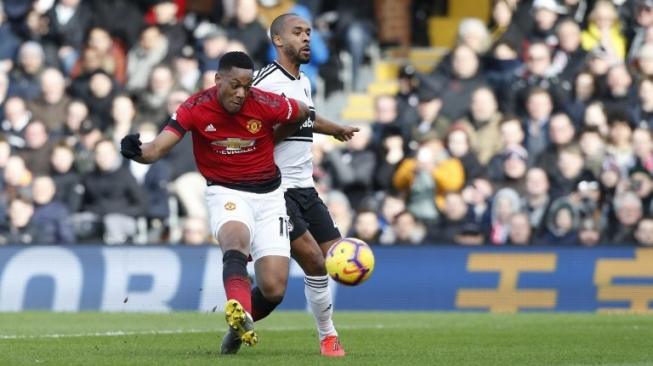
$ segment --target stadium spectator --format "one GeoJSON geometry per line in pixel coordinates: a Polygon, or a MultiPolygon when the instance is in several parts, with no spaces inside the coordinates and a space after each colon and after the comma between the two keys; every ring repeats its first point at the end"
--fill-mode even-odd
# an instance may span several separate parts
{"type": "Polygon", "coordinates": [[[5,118],[0,125],[0,129],[5,135],[10,145],[14,148],[24,148],[26,144],[25,139],[25,129],[32,117],[30,112],[27,108],[24,99],[20,97],[14,96],[7,99],[4,105],[4,114],[5,118]]]}
{"type": "Polygon", "coordinates": [[[435,75],[429,78],[424,78],[422,82],[425,83],[425,87],[430,88],[433,92],[437,93],[442,101],[442,115],[452,120],[456,120],[461,117],[467,112],[473,91],[486,83],[485,77],[481,71],[479,57],[470,46],[462,45],[458,45],[452,52],[452,72],[450,76],[435,75]]]}
{"type": "Polygon", "coordinates": [[[68,145],[72,147],[76,146],[79,142],[79,138],[80,128],[84,120],[88,119],[89,115],[89,111],[88,108],[84,102],[78,99],[73,99],[67,106],[64,120],[63,133],[61,137],[65,140],[68,145]]]}
{"type": "Polygon", "coordinates": [[[608,141],[606,149],[607,153],[613,158],[620,169],[623,176],[627,171],[634,163],[633,148],[631,144],[632,128],[628,116],[624,113],[614,113],[609,120],[610,127],[608,141]]]}
{"type": "Polygon", "coordinates": [[[636,230],[634,234],[634,238],[639,245],[647,247],[653,247],[653,218],[648,216],[643,218],[638,222],[636,230]]]}
{"type": "Polygon", "coordinates": [[[436,92],[422,86],[418,92],[418,104],[417,108],[418,114],[418,119],[407,126],[410,132],[405,138],[408,145],[412,150],[417,150],[418,141],[423,140],[427,135],[444,136],[451,123],[449,119],[445,117],[441,114],[443,103],[436,92]]]}
{"type": "Polygon", "coordinates": [[[574,205],[565,197],[561,197],[552,203],[546,218],[546,231],[542,239],[543,244],[565,246],[577,245],[577,230],[579,223],[579,215],[574,205]]]}
{"type": "Polygon", "coordinates": [[[255,62],[255,67],[259,67],[265,65],[268,58],[269,39],[266,31],[258,20],[258,6],[256,0],[236,0],[235,17],[229,23],[227,27],[227,31],[229,38],[238,40],[245,45],[249,54],[255,62]]]}
{"type": "Polygon", "coordinates": [[[426,236],[427,232],[423,224],[418,221],[413,214],[408,211],[403,211],[395,216],[392,226],[395,237],[391,244],[404,245],[413,245],[422,244],[426,236]]]}
{"type": "Polygon", "coordinates": [[[602,164],[606,153],[605,148],[605,143],[597,127],[587,127],[581,131],[579,138],[579,146],[583,155],[584,163],[584,169],[588,171],[597,178],[600,173],[602,164]]]}
{"type": "Polygon", "coordinates": [[[182,236],[181,243],[185,245],[203,245],[211,242],[209,232],[205,218],[200,218],[192,216],[188,216],[184,221],[182,227],[182,236]]]}
{"type": "Polygon", "coordinates": [[[495,95],[491,89],[487,87],[482,87],[475,90],[471,97],[469,112],[460,122],[475,132],[475,140],[474,149],[480,163],[483,165],[487,164],[492,156],[501,150],[500,123],[503,117],[499,110],[495,95]]]}
{"type": "Polygon", "coordinates": [[[158,64],[165,60],[169,52],[169,43],[167,39],[156,26],[148,26],[141,32],[138,44],[129,49],[127,56],[127,79],[126,86],[127,90],[133,93],[138,93],[146,88],[149,76],[153,68],[158,64]]]}
{"type": "Polygon", "coordinates": [[[529,218],[527,214],[522,212],[519,212],[512,215],[510,219],[510,230],[508,236],[508,240],[507,244],[518,246],[528,246],[532,244],[533,240],[533,231],[529,221],[529,218]]]}
{"type": "Polygon", "coordinates": [[[0,6],[0,39],[4,40],[0,44],[0,74],[6,74],[13,66],[13,61],[20,44],[20,40],[18,36],[12,28],[10,23],[7,21],[4,7],[0,6]]]}
{"type": "Polygon", "coordinates": [[[544,229],[545,219],[549,210],[549,206],[552,200],[549,194],[550,185],[548,177],[544,169],[536,167],[531,167],[526,174],[525,195],[522,202],[524,211],[528,216],[532,231],[534,236],[540,236],[544,229]]]}
{"type": "Polygon", "coordinates": [[[633,70],[637,80],[642,81],[653,76],[653,43],[649,42],[643,44],[636,55],[636,59],[632,61],[633,65],[633,70]]]}
{"type": "Polygon", "coordinates": [[[633,131],[632,138],[632,144],[635,157],[635,163],[631,169],[639,170],[649,174],[650,176],[653,172],[653,137],[651,134],[651,130],[647,128],[638,128],[633,131]]]}
{"type": "Polygon", "coordinates": [[[555,166],[559,156],[560,150],[567,146],[573,142],[576,134],[575,127],[568,115],[563,113],[556,113],[551,118],[548,127],[549,145],[536,157],[535,165],[543,167],[551,177],[556,174],[557,170],[555,166]]]}
{"type": "Polygon", "coordinates": [[[539,42],[535,42],[530,45],[526,52],[525,67],[506,81],[501,86],[503,103],[502,104],[502,110],[521,115],[532,113],[528,104],[531,103],[530,99],[536,89],[539,95],[544,90],[549,95],[552,105],[561,106],[567,102],[571,88],[570,82],[562,80],[554,73],[555,71],[552,66],[552,58],[551,49],[545,43],[539,42]]]}
{"type": "Polygon", "coordinates": [[[81,177],[74,170],[73,162],[75,158],[73,149],[63,141],[55,145],[53,149],[52,154],[49,160],[51,165],[52,177],[54,181],[56,189],[54,200],[61,202],[67,207],[69,213],[74,213],[80,210],[84,191],[84,187],[81,183],[81,177]]]}
{"type": "Polygon", "coordinates": [[[643,216],[643,209],[641,201],[637,194],[631,191],[625,191],[616,195],[611,203],[617,220],[607,229],[609,236],[607,238],[612,245],[627,245],[635,242],[634,233],[636,229],[637,223],[643,216]]]}
{"type": "MultiPolygon", "coordinates": [[[[167,163],[170,169],[170,191],[179,199],[182,211],[192,216],[207,218],[207,211],[204,199],[204,192],[206,185],[204,178],[196,171],[196,165],[193,155],[193,148],[191,136],[187,134],[182,139],[170,152],[164,159],[167,163]]],[[[191,95],[184,90],[177,90],[170,94],[166,103],[166,107],[168,114],[168,118],[174,114],[177,108],[191,95]]],[[[169,121],[166,119],[160,122],[159,127],[162,128],[169,121]]]]}
{"type": "Polygon", "coordinates": [[[554,0],[535,0],[532,4],[534,25],[530,32],[526,34],[525,38],[526,44],[525,48],[529,48],[534,43],[541,42],[552,48],[558,45],[558,39],[555,33],[555,25],[560,16],[566,14],[566,9],[554,0]]]}
{"type": "Polygon", "coordinates": [[[98,70],[91,75],[88,81],[88,94],[80,96],[88,106],[90,114],[99,124],[100,129],[104,132],[111,124],[111,111],[113,100],[117,92],[115,81],[105,72],[101,70],[98,70]]]}
{"type": "Polygon", "coordinates": [[[41,95],[33,101],[28,102],[28,108],[33,114],[33,118],[42,121],[50,132],[54,135],[62,135],[66,111],[71,99],[66,94],[65,90],[66,86],[63,74],[57,68],[46,68],[40,76],[41,95]]]}
{"type": "Polygon", "coordinates": [[[139,37],[139,33],[143,27],[144,23],[143,13],[139,5],[140,2],[136,2],[123,0],[90,0],[91,7],[93,11],[95,23],[96,25],[105,29],[110,33],[117,37],[129,47],[137,42],[139,37]]]}
{"type": "MultiPolygon", "coordinates": [[[[633,115],[632,118],[636,125],[640,127],[644,127],[649,129],[653,128],[653,80],[649,79],[644,79],[639,82],[638,93],[638,103],[636,103],[635,107],[632,111],[633,115]]],[[[653,44],[652,47],[653,52],[653,44]]]]}
{"type": "Polygon", "coordinates": [[[601,99],[605,106],[609,114],[621,111],[626,105],[630,105],[636,103],[636,91],[633,85],[633,80],[625,64],[618,64],[609,68],[606,75],[606,83],[607,89],[605,94],[601,99]]]}
{"type": "Polygon", "coordinates": [[[582,34],[582,45],[585,50],[591,50],[600,48],[606,52],[613,61],[624,61],[626,53],[626,40],[621,33],[621,26],[618,17],[617,10],[612,2],[608,0],[597,0],[588,17],[588,27],[582,34]]]}
{"type": "Polygon", "coordinates": [[[58,48],[58,55],[64,71],[67,75],[76,62],[83,45],[85,32],[90,26],[93,20],[93,15],[87,3],[80,0],[61,0],[47,12],[48,24],[48,31],[47,38],[53,42],[58,48]]]}
{"type": "Polygon", "coordinates": [[[401,132],[409,128],[409,126],[405,126],[402,122],[398,120],[398,101],[392,95],[381,95],[376,97],[374,103],[374,121],[372,124],[372,144],[377,148],[381,146],[381,140],[387,134],[386,129],[395,129],[399,128],[401,132]]]}
{"type": "Polygon", "coordinates": [[[552,60],[552,69],[554,74],[558,74],[561,79],[571,82],[585,67],[585,63],[587,56],[587,51],[581,47],[581,30],[578,23],[571,19],[565,19],[556,26],[556,33],[559,40],[559,44],[557,49],[554,53],[552,60]]]}
{"type": "Polygon", "coordinates": [[[201,77],[201,73],[199,67],[199,63],[193,46],[186,45],[178,53],[173,56],[173,61],[172,65],[175,77],[175,83],[189,93],[193,93],[198,90],[201,77]]]}
{"type": "Polygon", "coordinates": [[[23,159],[17,155],[11,155],[7,159],[3,174],[4,186],[4,190],[8,202],[18,197],[30,197],[30,186],[34,175],[27,168],[23,159]]]}
{"type": "Polygon", "coordinates": [[[127,134],[132,133],[137,129],[136,116],[136,110],[132,99],[126,95],[118,95],[112,100],[111,115],[112,122],[108,128],[105,135],[111,137],[116,145],[117,147],[121,139],[127,134]]]}
{"type": "Polygon", "coordinates": [[[490,225],[490,201],[494,192],[490,181],[485,178],[477,178],[472,181],[467,183],[466,187],[462,190],[462,196],[465,202],[469,207],[469,215],[472,221],[481,233],[487,233],[490,225]]]}
{"type": "MultiPolygon", "coordinates": [[[[168,185],[170,181],[170,168],[166,160],[161,160],[151,164],[142,164],[129,160],[129,170],[136,180],[144,194],[146,202],[144,215],[149,220],[150,234],[151,239],[154,235],[155,241],[161,240],[161,230],[170,213],[169,202],[168,185]]],[[[146,142],[152,141],[158,132],[157,126],[150,122],[145,122],[138,127],[137,131],[140,135],[141,141],[146,142]]]]}
{"type": "Polygon", "coordinates": [[[385,136],[382,138],[380,147],[377,154],[377,164],[374,175],[374,188],[376,191],[389,192],[393,190],[392,183],[392,178],[399,164],[405,158],[405,146],[406,144],[399,128],[389,128],[385,130],[385,136]]]}
{"type": "Polygon", "coordinates": [[[578,230],[578,238],[579,244],[585,247],[592,247],[597,245],[601,243],[602,239],[600,226],[596,220],[588,218],[581,220],[578,230]]]}
{"type": "Polygon", "coordinates": [[[479,227],[473,221],[468,206],[464,200],[462,194],[457,192],[448,192],[444,198],[444,203],[441,211],[442,215],[437,225],[429,225],[430,234],[429,235],[429,240],[439,243],[453,243],[467,245],[478,245],[482,244],[484,240],[484,236],[481,232],[479,227]]]}
{"type": "Polygon", "coordinates": [[[520,193],[524,192],[524,182],[525,176],[528,166],[528,161],[529,153],[520,145],[511,145],[502,150],[501,152],[493,157],[488,165],[488,175],[494,185],[499,188],[509,187],[520,193]]]}
{"type": "Polygon", "coordinates": [[[152,12],[154,16],[154,22],[165,36],[169,42],[169,54],[174,55],[179,54],[184,46],[188,44],[188,34],[182,23],[178,21],[177,16],[180,10],[178,4],[172,0],[158,0],[152,7],[152,12]]]}
{"type": "Polygon", "coordinates": [[[339,230],[343,233],[349,233],[353,222],[353,212],[347,196],[340,191],[332,190],[325,195],[325,203],[333,219],[339,230]]]}
{"type": "MultiPolygon", "coordinates": [[[[83,183],[85,190],[83,205],[83,210],[86,214],[82,221],[90,221],[96,224],[101,224],[102,229],[100,238],[108,244],[123,244],[136,235],[136,218],[144,214],[146,203],[143,192],[129,170],[121,165],[121,159],[113,141],[105,139],[98,142],[95,146],[94,155],[96,170],[86,176],[83,183]]],[[[91,235],[97,233],[86,233],[91,235]]]]}
{"type": "Polygon", "coordinates": [[[476,137],[473,130],[462,124],[458,123],[452,125],[445,137],[445,142],[447,150],[450,156],[459,160],[463,164],[465,179],[467,181],[478,177],[485,174],[484,168],[479,161],[473,150],[473,145],[476,141],[476,137]]]}
{"type": "Polygon", "coordinates": [[[524,131],[526,132],[525,145],[528,151],[529,159],[529,165],[535,163],[536,157],[545,150],[549,143],[548,127],[554,106],[552,98],[548,91],[544,89],[536,88],[531,90],[526,100],[526,104],[527,116],[524,122],[524,131]]]}
{"type": "Polygon", "coordinates": [[[440,140],[434,137],[423,140],[414,158],[408,158],[401,162],[393,178],[393,184],[396,189],[406,195],[408,209],[420,220],[428,224],[437,220],[439,216],[438,207],[443,204],[444,196],[447,192],[454,192],[462,189],[465,181],[463,166],[458,159],[449,157],[440,140]]]}
{"type": "Polygon", "coordinates": [[[518,192],[511,188],[503,188],[498,190],[493,198],[491,209],[491,223],[488,240],[490,244],[497,245],[502,245],[507,244],[510,230],[510,220],[513,215],[520,211],[520,201],[518,192]]]}
{"type": "Polygon", "coordinates": [[[582,125],[584,112],[596,93],[597,86],[593,77],[588,71],[582,71],[575,76],[573,91],[573,96],[563,108],[563,109],[572,119],[575,125],[578,126],[582,125]]]}
{"type": "MultiPolygon", "coordinates": [[[[201,36],[196,38],[201,39],[201,46],[199,50],[198,57],[200,70],[203,74],[208,71],[212,71],[211,78],[211,83],[207,84],[210,86],[213,85],[213,77],[218,66],[219,57],[226,52],[229,40],[226,31],[218,26],[212,25],[201,36]]],[[[202,88],[203,90],[207,88],[202,88]]]]}
{"type": "Polygon", "coordinates": [[[34,208],[32,202],[25,198],[14,198],[9,205],[7,215],[9,220],[0,225],[0,244],[31,244],[41,242],[38,228],[33,220],[34,208]]]}
{"type": "Polygon", "coordinates": [[[70,72],[70,76],[75,79],[89,72],[93,72],[97,69],[102,69],[114,78],[119,84],[124,85],[126,81],[126,65],[127,63],[126,52],[123,45],[111,36],[107,29],[95,25],[88,33],[84,49],[81,57],[72,68],[70,72]]]}
{"type": "Polygon", "coordinates": [[[63,203],[55,199],[56,187],[53,179],[48,176],[38,176],[34,178],[32,186],[32,195],[34,203],[34,212],[32,221],[38,229],[39,233],[38,241],[34,242],[41,244],[69,244],[75,242],[74,229],[69,211],[63,203]]]}
{"type": "Polygon", "coordinates": [[[355,215],[353,226],[348,236],[359,238],[369,244],[378,244],[380,239],[381,231],[376,212],[372,210],[361,210],[355,215]]]}
{"type": "Polygon", "coordinates": [[[359,125],[360,131],[354,135],[354,137],[345,143],[344,149],[334,149],[328,153],[325,161],[327,169],[333,180],[332,188],[342,190],[347,196],[352,206],[356,208],[360,205],[361,201],[372,192],[373,186],[374,171],[376,166],[376,154],[370,150],[371,132],[369,125],[359,125]]]}
{"type": "Polygon", "coordinates": [[[560,150],[556,164],[556,172],[552,177],[552,183],[556,188],[551,190],[550,193],[553,198],[557,198],[562,196],[569,195],[576,187],[576,183],[582,179],[584,173],[583,168],[583,158],[580,150],[577,145],[569,145],[560,150]]]}
{"type": "Polygon", "coordinates": [[[167,112],[165,106],[167,99],[174,89],[176,85],[172,69],[166,65],[157,65],[152,70],[148,82],[147,88],[142,92],[137,95],[137,107],[139,114],[152,121],[163,121],[167,116],[167,112]]]}
{"type": "Polygon", "coordinates": [[[43,122],[35,119],[28,124],[25,129],[25,138],[26,144],[24,148],[18,150],[18,154],[23,158],[28,169],[36,175],[45,175],[50,172],[49,159],[52,153],[52,143],[48,141],[48,133],[47,128],[43,122]]]}
{"type": "Polygon", "coordinates": [[[10,81],[8,94],[12,96],[18,96],[26,100],[32,100],[39,96],[41,89],[39,82],[39,76],[45,66],[45,53],[43,48],[40,43],[33,41],[29,41],[21,44],[18,52],[16,64],[9,74],[10,81]]]}

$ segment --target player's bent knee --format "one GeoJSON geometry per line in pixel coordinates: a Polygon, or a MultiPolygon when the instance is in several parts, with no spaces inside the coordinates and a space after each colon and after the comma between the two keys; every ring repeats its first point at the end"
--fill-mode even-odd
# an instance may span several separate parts
{"type": "Polygon", "coordinates": [[[243,252],[248,252],[250,239],[250,232],[248,227],[244,223],[237,221],[228,221],[222,225],[217,234],[217,238],[224,252],[228,250],[237,250],[243,252]]]}
{"type": "Polygon", "coordinates": [[[261,291],[263,295],[269,302],[274,303],[279,303],[282,301],[285,294],[286,286],[286,282],[277,281],[277,283],[268,283],[260,286],[261,291]]]}

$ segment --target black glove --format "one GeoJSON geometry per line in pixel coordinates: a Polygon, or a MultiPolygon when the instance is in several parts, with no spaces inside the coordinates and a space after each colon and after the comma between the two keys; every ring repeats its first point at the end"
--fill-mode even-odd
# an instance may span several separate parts
{"type": "Polygon", "coordinates": [[[130,134],[125,136],[121,141],[121,149],[120,151],[123,156],[128,159],[132,159],[135,157],[142,156],[142,151],[140,147],[141,141],[139,140],[140,134],[130,134]]]}

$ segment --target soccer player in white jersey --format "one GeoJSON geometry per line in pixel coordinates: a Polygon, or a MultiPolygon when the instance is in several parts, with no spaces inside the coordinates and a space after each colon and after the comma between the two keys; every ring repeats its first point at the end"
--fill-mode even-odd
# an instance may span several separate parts
{"type": "MultiPolygon", "coordinates": [[[[328,284],[328,278],[324,263],[324,257],[330,246],[339,239],[341,235],[322,200],[318,197],[312,176],[313,170],[311,149],[313,132],[330,135],[342,141],[350,139],[359,129],[334,123],[316,115],[311,96],[311,86],[309,80],[300,70],[300,65],[310,62],[310,39],[311,27],[308,22],[295,14],[283,14],[274,20],[271,26],[270,35],[277,53],[277,60],[259,70],[252,81],[254,87],[300,100],[309,106],[311,117],[304,122],[299,129],[279,127],[275,135],[276,145],[274,155],[282,174],[282,186],[286,189],[285,196],[287,209],[290,220],[291,253],[305,272],[305,294],[316,321],[320,339],[320,351],[323,356],[340,357],[345,355],[332,320],[332,299],[328,284]]],[[[267,316],[279,303],[267,300],[256,287],[252,292],[253,317],[255,321],[267,316]]]]}

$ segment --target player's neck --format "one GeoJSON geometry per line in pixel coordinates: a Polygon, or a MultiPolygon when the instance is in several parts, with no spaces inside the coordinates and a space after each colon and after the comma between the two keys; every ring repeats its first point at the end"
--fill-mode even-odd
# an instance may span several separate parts
{"type": "Polygon", "coordinates": [[[296,63],[290,61],[286,58],[277,58],[276,62],[288,72],[296,78],[299,78],[300,74],[300,70],[299,72],[300,65],[296,63]]]}

